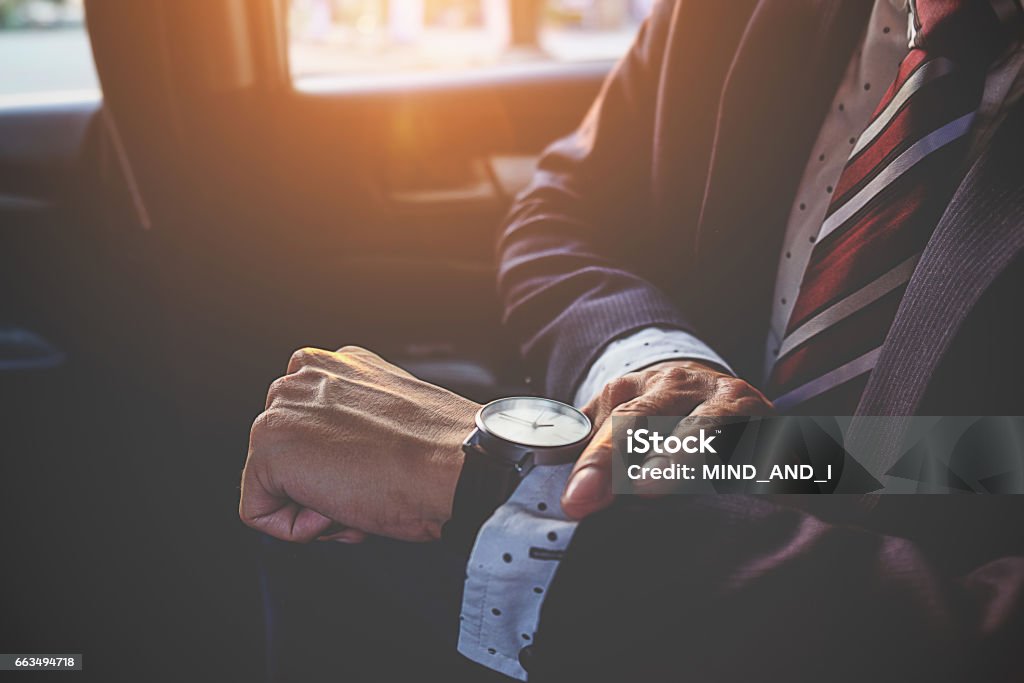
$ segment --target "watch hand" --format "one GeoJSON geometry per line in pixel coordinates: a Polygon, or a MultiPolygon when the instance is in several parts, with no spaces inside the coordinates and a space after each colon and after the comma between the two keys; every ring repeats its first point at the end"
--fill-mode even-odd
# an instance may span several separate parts
{"type": "Polygon", "coordinates": [[[516,421],[527,425],[534,426],[529,420],[508,415],[504,412],[500,412],[497,416],[502,417],[509,420],[516,421]]]}
{"type": "Polygon", "coordinates": [[[545,427],[552,427],[556,425],[552,424],[537,424],[523,418],[519,418],[503,413],[498,413],[496,417],[501,417],[510,420],[518,422],[523,424],[528,425],[534,428],[545,427]]]}
{"type": "Polygon", "coordinates": [[[538,415],[536,419],[533,421],[532,425],[535,429],[542,418],[545,416],[547,411],[546,410],[542,410],[538,415]]]}

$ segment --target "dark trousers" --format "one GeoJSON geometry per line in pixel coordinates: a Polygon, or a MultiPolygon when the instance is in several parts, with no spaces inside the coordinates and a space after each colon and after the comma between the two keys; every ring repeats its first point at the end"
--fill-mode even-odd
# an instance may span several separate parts
{"type": "Polygon", "coordinates": [[[261,542],[261,572],[267,637],[268,679],[274,683],[284,682],[353,681],[439,681],[450,682],[507,681],[511,680],[468,661],[456,652],[466,558],[437,543],[405,543],[372,537],[359,546],[331,542],[296,545],[267,538],[261,542]]]}

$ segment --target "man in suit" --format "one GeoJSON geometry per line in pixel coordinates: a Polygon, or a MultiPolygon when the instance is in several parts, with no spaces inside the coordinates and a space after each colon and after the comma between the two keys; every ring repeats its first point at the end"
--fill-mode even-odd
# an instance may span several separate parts
{"type": "MultiPolygon", "coordinates": [[[[1022,415],[1022,326],[1015,312],[1024,274],[1024,118],[1021,38],[1024,12],[1018,0],[741,0],[660,2],[578,130],[546,151],[532,186],[517,200],[501,240],[499,282],[510,327],[547,394],[582,405],[601,428],[576,465],[522,485],[479,533],[468,568],[458,649],[489,668],[529,680],[731,680],[755,676],[804,680],[1007,680],[1020,678],[1024,614],[1024,504],[1016,497],[753,498],[723,497],[612,498],[610,415],[752,415],[775,409],[783,413],[866,415],[1022,415]],[[533,562],[503,570],[501,543],[543,544],[529,535],[555,527],[549,550],[558,572],[533,562]],[[561,510],[540,516],[523,503],[560,496],[561,510]],[[489,617],[474,600],[489,592],[502,605],[489,617]]],[[[362,541],[367,533],[414,540],[437,539],[450,516],[462,464],[458,449],[475,406],[420,383],[363,350],[303,352],[271,391],[267,412],[255,428],[243,485],[242,516],[250,525],[283,539],[362,541]],[[387,446],[373,462],[337,454],[378,449],[387,446]],[[349,405],[324,407],[332,389],[349,405]]],[[[882,462],[892,443],[875,441],[882,462]]]]}

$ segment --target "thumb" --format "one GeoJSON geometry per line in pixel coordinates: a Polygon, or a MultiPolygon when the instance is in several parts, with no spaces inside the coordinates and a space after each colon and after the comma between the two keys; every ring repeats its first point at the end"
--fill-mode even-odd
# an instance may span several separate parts
{"type": "Polygon", "coordinates": [[[263,513],[242,518],[250,527],[281,540],[302,543],[307,543],[324,535],[334,524],[333,520],[309,508],[304,507],[292,501],[281,501],[276,508],[263,513]]]}
{"type": "Polygon", "coordinates": [[[245,524],[256,530],[282,540],[304,543],[309,542],[323,535],[334,526],[333,520],[292,500],[285,492],[275,485],[267,486],[264,482],[269,478],[265,476],[257,476],[254,468],[247,465],[243,472],[239,510],[240,517],[245,524]]]}
{"type": "Polygon", "coordinates": [[[613,437],[611,420],[606,420],[577,461],[569,478],[561,500],[563,510],[570,518],[581,519],[608,506],[613,501],[613,495],[611,490],[613,437]]]}
{"type": "MultiPolygon", "coordinates": [[[[345,527],[338,530],[330,529],[323,535],[320,536],[315,540],[324,542],[329,541],[351,544],[358,544],[364,542],[368,536],[365,532],[349,527],[345,527]]],[[[340,527],[336,523],[335,528],[340,527]]]]}

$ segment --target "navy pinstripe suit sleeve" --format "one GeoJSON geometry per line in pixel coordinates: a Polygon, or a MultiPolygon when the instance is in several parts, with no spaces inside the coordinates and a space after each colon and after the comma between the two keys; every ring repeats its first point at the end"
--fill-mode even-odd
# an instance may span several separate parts
{"type": "Polygon", "coordinates": [[[589,365],[609,341],[652,324],[694,332],[675,302],[659,285],[655,272],[644,264],[658,248],[646,209],[649,205],[656,93],[674,2],[660,2],[640,32],[633,47],[608,78],[600,94],[579,128],[547,149],[531,185],[516,199],[499,242],[499,290],[504,306],[504,321],[518,340],[530,371],[543,379],[547,394],[569,402],[589,365]]]}

